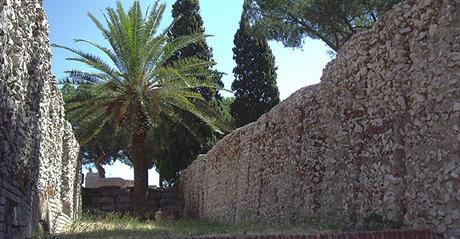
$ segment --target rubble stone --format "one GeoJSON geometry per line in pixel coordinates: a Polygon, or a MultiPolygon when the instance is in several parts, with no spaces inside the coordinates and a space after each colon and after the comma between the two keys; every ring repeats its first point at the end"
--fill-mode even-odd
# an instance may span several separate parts
{"type": "MultiPolygon", "coordinates": [[[[48,36],[48,25],[46,16],[43,9],[41,0],[1,0],[0,5],[0,148],[0,168],[4,169],[1,177],[5,183],[0,186],[0,192],[6,184],[20,191],[16,198],[0,193],[0,202],[5,200],[13,209],[20,204],[17,221],[21,223],[21,227],[12,227],[8,222],[11,218],[10,212],[0,213],[0,238],[21,238],[34,231],[38,230],[40,219],[52,233],[58,231],[66,224],[71,222],[79,213],[80,178],[78,158],[79,146],[73,134],[71,125],[64,119],[64,105],[61,94],[54,77],[51,73],[50,61],[51,55],[48,36]]],[[[11,189],[5,188],[4,192],[11,189]]]]}
{"type": "Polygon", "coordinates": [[[201,156],[182,173],[182,188],[184,195],[186,216],[213,219],[228,223],[301,223],[311,221],[345,222],[352,228],[362,225],[367,217],[373,213],[395,222],[401,222],[410,227],[435,229],[448,234],[460,229],[459,211],[460,207],[460,180],[450,174],[460,168],[460,151],[458,131],[460,116],[457,109],[460,96],[460,66],[453,62],[460,50],[460,19],[460,3],[454,0],[417,0],[399,4],[380,18],[371,30],[359,33],[346,43],[324,70],[321,83],[301,89],[255,122],[236,130],[222,140],[205,155],[201,156]]]}

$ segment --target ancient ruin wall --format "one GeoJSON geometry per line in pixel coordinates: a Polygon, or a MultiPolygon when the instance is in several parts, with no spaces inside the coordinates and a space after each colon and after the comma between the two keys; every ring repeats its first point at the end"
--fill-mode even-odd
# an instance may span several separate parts
{"type": "Polygon", "coordinates": [[[63,100],[51,71],[50,60],[51,55],[48,36],[48,23],[40,0],[0,0],[0,140],[1,174],[0,197],[0,238],[20,238],[39,227],[39,221],[42,220],[42,227],[51,231],[57,231],[77,215],[79,206],[79,194],[78,147],[70,125],[64,118],[63,100]]]}
{"type": "Polygon", "coordinates": [[[215,219],[229,223],[264,222],[284,222],[299,223],[311,221],[345,222],[352,227],[363,225],[367,217],[373,214],[382,216],[387,221],[417,228],[432,228],[440,232],[453,232],[460,227],[460,6],[460,0],[411,0],[396,6],[379,20],[371,30],[356,34],[340,51],[335,59],[327,65],[320,84],[301,89],[254,123],[232,132],[205,155],[201,156],[183,173],[182,180],[186,216],[215,219]]]}
{"type": "MultiPolygon", "coordinates": [[[[89,188],[82,188],[82,210],[91,214],[110,213],[129,214],[133,215],[136,203],[133,193],[134,187],[127,187],[107,186],[109,187],[89,188]]],[[[183,201],[181,197],[181,193],[176,189],[153,188],[149,188],[148,193],[148,216],[153,219],[153,217],[157,211],[161,210],[163,214],[170,218],[178,219],[182,217],[183,209],[183,201]]]]}

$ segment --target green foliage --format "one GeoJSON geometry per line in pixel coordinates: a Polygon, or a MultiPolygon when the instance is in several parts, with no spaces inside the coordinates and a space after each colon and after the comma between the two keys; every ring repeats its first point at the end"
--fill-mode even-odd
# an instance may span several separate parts
{"type": "MultiPolygon", "coordinates": [[[[182,125],[164,121],[162,125],[156,129],[159,130],[154,144],[160,147],[154,152],[155,160],[155,166],[160,175],[160,179],[165,187],[172,187],[178,185],[181,171],[185,169],[197,158],[198,154],[205,153],[211,149],[221,138],[222,136],[211,132],[207,126],[202,124],[195,119],[195,123],[188,124],[188,127],[195,127],[198,129],[191,131],[182,125]],[[198,132],[198,135],[194,135],[192,132],[198,132]]],[[[229,104],[233,101],[228,98],[221,100],[215,100],[208,102],[216,109],[216,113],[221,122],[225,125],[228,130],[233,129],[233,119],[230,114],[229,104]]],[[[194,118],[184,112],[184,117],[194,118]]]]}
{"type": "MultiPolygon", "coordinates": [[[[196,34],[204,34],[205,31],[202,18],[200,14],[199,0],[177,0],[174,4],[172,10],[172,16],[175,21],[168,34],[173,39],[178,37],[196,34]]],[[[169,62],[191,57],[195,57],[204,61],[212,61],[212,48],[209,47],[205,39],[200,40],[192,43],[176,52],[169,60],[169,62]]],[[[198,90],[206,100],[216,99],[220,99],[220,95],[219,92],[208,88],[199,88],[198,90]]],[[[222,74],[209,67],[209,74],[201,77],[205,78],[209,78],[219,86],[223,88],[223,84],[221,80],[222,74]]]]}
{"type": "Polygon", "coordinates": [[[220,103],[220,107],[221,109],[219,118],[223,121],[221,122],[225,122],[227,126],[231,129],[233,129],[235,128],[235,124],[234,119],[231,114],[231,106],[235,100],[235,98],[233,97],[228,97],[219,102],[220,103]]]}
{"type": "MultiPolygon", "coordinates": [[[[197,102],[204,102],[203,96],[194,92],[195,87],[219,88],[215,83],[199,79],[195,76],[206,75],[208,66],[212,63],[193,58],[182,59],[167,66],[163,64],[176,52],[189,44],[202,40],[204,36],[200,34],[178,37],[172,40],[165,34],[154,35],[160,23],[157,18],[161,18],[165,7],[157,3],[145,19],[142,14],[139,3],[135,2],[132,8],[126,13],[119,2],[117,9],[108,8],[106,18],[106,28],[93,15],[88,14],[109,42],[111,49],[103,47],[96,43],[80,39],[75,41],[87,43],[99,49],[111,59],[111,64],[105,62],[97,56],[59,45],[53,46],[69,50],[76,54],[77,58],[68,58],[68,60],[82,62],[96,70],[94,73],[77,70],[67,71],[70,78],[77,82],[93,83],[97,84],[90,90],[95,94],[91,97],[73,102],[67,105],[68,118],[74,122],[82,123],[83,118],[89,125],[81,125],[80,137],[83,142],[88,141],[98,134],[108,124],[118,127],[123,127],[128,139],[132,139],[139,129],[146,130],[153,128],[158,125],[161,117],[170,118],[175,118],[177,111],[182,110],[189,112],[217,131],[217,120],[201,113],[204,111],[198,108],[197,102]]],[[[128,140],[129,145],[133,140],[128,140]]]]}
{"type": "Polygon", "coordinates": [[[165,121],[177,122],[192,130],[187,124],[188,118],[182,118],[182,113],[186,112],[200,120],[213,131],[222,132],[217,118],[208,113],[212,112],[204,97],[194,89],[205,88],[217,91],[220,87],[213,81],[205,77],[209,74],[209,66],[214,63],[193,57],[170,61],[176,52],[191,44],[204,40],[202,33],[172,38],[166,32],[156,34],[166,6],[155,1],[153,7],[144,15],[139,2],[135,1],[127,12],[119,1],[116,8],[107,8],[104,14],[104,24],[91,14],[89,16],[108,42],[109,47],[105,47],[97,43],[81,39],[75,42],[90,44],[111,60],[107,63],[101,57],[75,49],[58,45],[53,46],[70,51],[77,56],[67,59],[83,63],[92,68],[92,72],[77,70],[68,71],[69,79],[74,82],[95,84],[91,89],[92,96],[67,104],[66,111],[68,119],[78,127],[77,134],[80,141],[86,144],[97,138],[107,129],[112,129],[111,133],[126,142],[123,146],[134,166],[135,182],[134,197],[138,201],[136,211],[139,217],[144,218],[147,202],[145,196],[148,188],[148,167],[152,160],[146,149],[148,138],[153,138],[157,128],[165,121]]]}
{"type": "Polygon", "coordinates": [[[251,20],[255,22],[255,26],[259,31],[264,33],[270,40],[275,40],[283,42],[285,46],[292,47],[301,47],[304,38],[309,37],[315,39],[320,39],[326,43],[333,51],[338,51],[343,44],[355,33],[359,31],[371,28],[380,16],[394,5],[402,0],[349,0],[345,1],[329,0],[248,0],[250,3],[250,10],[251,20]]]}
{"type": "MultiPolygon", "coordinates": [[[[113,127],[113,125],[107,124],[100,132],[97,136],[88,142],[85,142],[80,136],[79,131],[83,129],[79,126],[86,124],[85,120],[91,120],[91,118],[85,118],[75,123],[74,127],[80,146],[80,157],[82,160],[82,164],[87,166],[94,164],[100,176],[105,178],[105,171],[102,165],[110,164],[118,160],[128,165],[131,165],[128,153],[124,150],[125,142],[120,130],[113,127]]],[[[98,94],[97,89],[94,84],[85,84],[75,85],[68,81],[64,80],[65,83],[61,89],[65,104],[69,105],[97,97],[98,94]]]]}
{"type": "MultiPolygon", "coordinates": [[[[197,118],[187,112],[181,112],[182,118],[187,118],[189,123],[186,127],[192,127],[196,130],[190,131],[183,125],[179,123],[169,122],[164,121],[158,131],[155,144],[160,146],[155,152],[155,166],[160,175],[160,180],[163,186],[172,186],[177,185],[180,177],[180,172],[188,166],[199,154],[207,151],[220,139],[221,135],[213,133],[208,126],[204,124],[197,118]]],[[[195,34],[204,34],[203,22],[199,12],[199,2],[196,0],[177,0],[173,6],[172,15],[175,21],[168,35],[173,39],[186,35],[195,34]]],[[[192,57],[206,61],[212,60],[212,50],[207,44],[204,38],[179,50],[168,60],[167,65],[174,61],[181,60],[185,58],[192,57]]],[[[219,116],[223,113],[219,92],[212,89],[200,87],[196,89],[209,103],[215,114],[219,116]]],[[[203,80],[210,80],[218,85],[222,87],[221,74],[209,67],[208,74],[200,76],[203,80]]],[[[232,121],[225,117],[221,121],[228,125],[232,121]]]]}
{"type": "Polygon", "coordinates": [[[275,60],[267,41],[264,37],[254,34],[248,22],[245,5],[240,24],[240,27],[235,35],[234,42],[235,46],[233,50],[236,66],[233,71],[236,78],[232,85],[232,90],[235,91],[235,99],[231,106],[231,112],[235,120],[236,127],[240,127],[255,121],[263,114],[267,112],[272,108],[279,103],[279,92],[276,83],[276,71],[275,60]]]}

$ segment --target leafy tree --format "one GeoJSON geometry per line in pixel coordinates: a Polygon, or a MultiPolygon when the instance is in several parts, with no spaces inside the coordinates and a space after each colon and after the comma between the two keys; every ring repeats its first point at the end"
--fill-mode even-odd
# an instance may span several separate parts
{"type": "MultiPolygon", "coordinates": [[[[77,139],[80,145],[80,157],[82,161],[82,164],[87,166],[92,165],[96,168],[98,173],[101,178],[105,178],[105,170],[103,165],[110,165],[116,161],[120,161],[130,166],[132,166],[129,160],[129,156],[123,148],[126,144],[121,134],[120,136],[120,131],[117,132],[111,125],[106,125],[97,136],[88,142],[84,142],[85,139],[79,138],[78,131],[82,128],[78,127],[87,119],[83,119],[74,125],[74,131],[77,131],[77,139]]],[[[61,80],[64,84],[61,90],[65,103],[70,104],[83,101],[97,96],[94,87],[96,86],[89,84],[75,84],[67,79],[61,80]]]]}
{"type": "MultiPolygon", "coordinates": [[[[200,14],[199,0],[176,0],[172,8],[172,16],[175,21],[168,35],[173,39],[178,37],[196,34],[204,34],[205,30],[202,18],[200,14]]],[[[168,63],[176,61],[176,60],[191,57],[195,57],[204,61],[212,61],[212,48],[209,47],[205,39],[204,38],[194,43],[192,43],[176,52],[170,59],[168,63]]],[[[201,88],[197,90],[208,100],[213,99],[220,99],[219,92],[212,89],[201,88]]],[[[222,74],[214,70],[212,70],[210,65],[209,70],[209,75],[201,77],[211,77],[220,87],[224,87],[221,80],[222,74]]]]}
{"type": "Polygon", "coordinates": [[[333,51],[338,51],[343,44],[354,34],[359,31],[371,28],[380,16],[394,5],[402,0],[348,0],[344,1],[332,0],[246,0],[250,2],[250,11],[251,20],[254,21],[257,29],[262,32],[271,40],[281,41],[285,46],[292,47],[301,47],[304,37],[309,37],[315,39],[320,39],[328,45],[333,51]]]}
{"type": "Polygon", "coordinates": [[[231,128],[229,129],[234,129],[234,125],[235,125],[234,119],[231,114],[231,106],[235,100],[235,98],[233,97],[225,97],[227,98],[223,98],[220,105],[221,109],[219,118],[224,122],[231,128]]]}
{"type": "MultiPolygon", "coordinates": [[[[94,164],[97,170],[100,177],[103,178],[105,177],[105,170],[102,165],[107,164],[111,162],[108,152],[112,151],[111,146],[104,142],[112,141],[107,138],[102,141],[101,138],[95,139],[88,143],[84,145],[78,138],[80,145],[80,157],[82,160],[83,165],[94,164]]],[[[91,89],[92,85],[83,85],[77,86],[73,84],[69,83],[65,80],[62,82],[66,82],[61,89],[65,103],[68,104],[75,102],[81,101],[88,98],[93,97],[91,89]]],[[[113,136],[109,131],[105,134],[100,135],[113,136]]],[[[80,124],[76,124],[74,130],[78,130],[80,124]]]]}
{"type": "Polygon", "coordinates": [[[155,159],[155,166],[160,176],[160,185],[163,187],[173,187],[179,184],[180,178],[180,172],[189,166],[193,160],[195,160],[198,154],[202,153],[207,147],[207,142],[201,140],[201,139],[190,134],[184,126],[165,122],[162,126],[157,128],[159,132],[156,134],[160,136],[156,138],[156,145],[161,146],[154,154],[155,159]]]}
{"type": "MultiPolygon", "coordinates": [[[[158,128],[160,137],[156,138],[156,144],[161,146],[155,153],[155,166],[160,175],[160,186],[176,186],[179,180],[181,171],[190,165],[190,164],[200,153],[204,153],[210,149],[217,141],[220,137],[220,135],[213,133],[207,125],[189,113],[184,112],[182,118],[188,118],[190,123],[188,125],[197,128],[195,136],[182,125],[172,122],[165,122],[158,128]]],[[[173,39],[186,35],[195,34],[204,34],[205,30],[203,25],[203,21],[200,15],[199,0],[177,0],[173,6],[172,13],[175,22],[168,35],[173,39]]],[[[179,50],[174,54],[166,64],[172,62],[190,57],[194,57],[206,61],[212,60],[212,50],[207,44],[204,38],[179,50]]],[[[204,98],[212,105],[214,110],[219,114],[222,110],[219,92],[213,89],[203,88],[197,88],[196,91],[201,93],[204,98]]],[[[221,74],[209,67],[209,74],[201,76],[204,79],[210,79],[223,88],[221,74]]]]}
{"type": "MultiPolygon", "coordinates": [[[[158,134],[161,137],[156,137],[157,142],[154,144],[160,146],[160,149],[155,151],[155,166],[160,175],[161,186],[170,187],[177,186],[180,180],[181,171],[185,169],[197,158],[198,154],[204,153],[208,151],[221,139],[221,135],[209,133],[209,129],[207,129],[206,125],[194,124],[199,129],[194,131],[199,133],[199,135],[194,135],[182,125],[172,124],[168,122],[164,122],[162,126],[158,128],[158,134]]],[[[228,129],[228,130],[233,129],[233,119],[230,114],[230,109],[229,107],[232,100],[231,98],[225,98],[222,100],[209,102],[214,105],[214,108],[219,108],[217,113],[220,120],[228,129]]]]}
{"type": "Polygon", "coordinates": [[[81,62],[92,68],[93,72],[74,70],[68,72],[70,78],[80,82],[94,83],[95,96],[67,105],[68,118],[75,124],[79,123],[77,133],[83,142],[89,142],[98,136],[106,127],[111,126],[115,131],[114,135],[121,135],[126,143],[125,148],[134,167],[134,196],[136,203],[136,213],[138,217],[145,218],[147,210],[148,188],[148,168],[152,160],[148,156],[150,139],[154,138],[155,129],[165,120],[179,122],[186,126],[186,122],[180,117],[183,112],[188,112],[201,120],[214,130],[219,131],[216,119],[206,114],[207,104],[202,95],[193,90],[200,87],[218,90],[218,86],[214,82],[205,80],[197,76],[207,75],[210,62],[203,61],[196,58],[188,58],[172,62],[165,67],[165,62],[179,50],[188,45],[203,40],[202,34],[178,37],[173,40],[164,33],[156,34],[166,6],[156,1],[144,17],[139,1],[135,1],[129,10],[125,11],[121,3],[117,2],[117,8],[107,8],[104,15],[105,25],[92,15],[88,15],[107,40],[109,47],[103,46],[97,43],[81,39],[75,41],[89,44],[102,52],[111,62],[106,62],[100,57],[79,50],[57,45],[53,45],[67,50],[77,55],[69,60],[81,62]]]}
{"type": "Polygon", "coordinates": [[[279,103],[279,92],[276,83],[276,71],[275,60],[267,41],[265,38],[254,34],[249,24],[246,12],[246,3],[245,5],[238,30],[235,35],[234,42],[235,46],[233,49],[236,66],[233,71],[236,78],[232,85],[232,90],[235,91],[235,99],[231,106],[231,113],[235,120],[236,127],[240,127],[257,120],[263,114],[279,103]]]}

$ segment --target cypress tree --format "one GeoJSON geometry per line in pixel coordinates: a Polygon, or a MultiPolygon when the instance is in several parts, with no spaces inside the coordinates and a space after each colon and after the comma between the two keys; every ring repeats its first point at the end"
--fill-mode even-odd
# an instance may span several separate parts
{"type": "MultiPolygon", "coordinates": [[[[203,21],[200,13],[199,0],[178,0],[173,4],[172,15],[175,21],[175,22],[168,35],[173,39],[180,36],[186,35],[201,34],[205,34],[205,29],[203,25],[203,21]]],[[[171,59],[172,61],[189,57],[196,57],[205,61],[212,61],[213,56],[212,53],[212,48],[209,47],[205,39],[204,39],[196,43],[191,44],[177,52],[171,59]]],[[[209,100],[214,99],[219,99],[221,98],[218,92],[210,89],[198,89],[205,99],[209,100]]],[[[210,74],[209,76],[221,86],[223,87],[223,84],[221,80],[221,74],[210,68],[210,74]]]]}
{"type": "Polygon", "coordinates": [[[235,35],[234,40],[235,47],[233,48],[234,58],[236,65],[233,71],[235,79],[232,85],[232,89],[235,93],[235,100],[231,106],[231,113],[235,121],[236,126],[240,127],[255,121],[262,115],[279,103],[279,92],[276,83],[277,76],[276,71],[275,60],[267,41],[264,37],[253,32],[249,23],[245,4],[242,15],[239,28],[235,35]]]}
{"type": "MultiPolygon", "coordinates": [[[[180,177],[180,171],[186,168],[201,153],[203,153],[210,149],[220,136],[213,133],[209,127],[202,123],[192,115],[184,111],[183,116],[187,121],[189,128],[184,127],[180,122],[169,122],[165,121],[161,127],[161,132],[158,132],[155,144],[160,145],[160,150],[157,150],[155,156],[155,166],[160,175],[160,183],[164,186],[176,186],[180,177]],[[190,127],[194,129],[194,135],[189,131],[190,127]]],[[[172,14],[175,22],[168,35],[173,39],[185,35],[204,34],[205,30],[203,25],[203,21],[200,15],[199,0],[177,0],[173,5],[172,14]]],[[[191,57],[195,57],[205,61],[212,61],[212,50],[204,39],[201,41],[191,44],[177,52],[174,56],[170,58],[169,62],[191,57]]],[[[213,107],[215,111],[220,112],[221,97],[218,92],[213,89],[199,88],[197,90],[213,107]]],[[[203,76],[215,80],[222,88],[221,74],[209,67],[209,76],[203,76]]]]}

